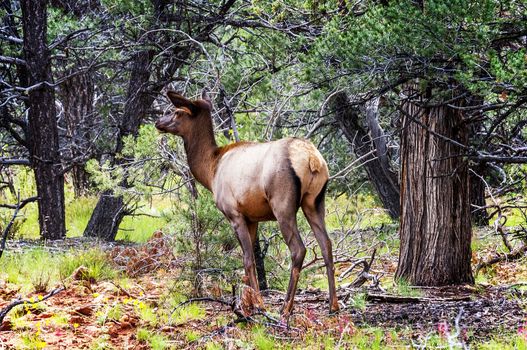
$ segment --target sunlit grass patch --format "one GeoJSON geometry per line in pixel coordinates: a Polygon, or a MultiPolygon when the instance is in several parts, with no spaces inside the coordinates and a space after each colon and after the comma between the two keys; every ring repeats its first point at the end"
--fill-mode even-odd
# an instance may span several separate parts
{"type": "Polygon", "coordinates": [[[160,322],[159,317],[155,310],[150,306],[142,301],[138,301],[135,306],[135,310],[140,319],[147,324],[152,325],[150,326],[155,326],[160,322]]]}
{"type": "Polygon", "coordinates": [[[160,350],[168,348],[168,339],[164,336],[143,328],[139,328],[137,332],[137,339],[142,342],[146,342],[153,350],[160,350]]]}
{"type": "Polygon", "coordinates": [[[34,350],[43,349],[47,347],[47,343],[43,340],[41,336],[33,332],[27,332],[21,335],[21,339],[25,349],[32,350],[34,350]]]}
{"type": "Polygon", "coordinates": [[[188,305],[182,306],[176,309],[173,313],[169,320],[172,325],[178,325],[186,323],[190,321],[203,319],[206,313],[204,309],[198,305],[194,303],[188,305]]]}
{"type": "Polygon", "coordinates": [[[124,314],[123,305],[116,302],[109,305],[107,305],[101,310],[97,311],[96,315],[97,317],[97,324],[102,325],[109,321],[114,321],[118,322],[122,318],[124,314]]]}
{"type": "Polygon", "coordinates": [[[268,336],[267,330],[263,327],[253,327],[251,333],[252,342],[257,350],[272,350],[276,348],[275,340],[268,336]]]}
{"type": "Polygon", "coordinates": [[[54,255],[42,248],[35,249],[29,249],[23,252],[13,252],[7,251],[2,257],[0,275],[0,279],[4,280],[9,283],[19,286],[24,293],[32,292],[38,289],[38,292],[43,292],[42,287],[42,283],[49,285],[57,282],[59,275],[56,267],[59,266],[60,258],[54,255]]]}
{"type": "Polygon", "coordinates": [[[83,266],[87,269],[86,276],[83,276],[83,279],[94,281],[113,279],[118,275],[118,271],[113,267],[105,253],[99,249],[90,249],[92,250],[77,252],[70,252],[65,254],[61,257],[59,266],[61,278],[66,278],[72,275],[75,270],[82,266],[83,266]]]}
{"type": "Polygon", "coordinates": [[[97,202],[97,198],[94,196],[89,196],[87,197],[73,198],[68,202],[67,202],[65,207],[66,221],[67,237],[81,237],[86,227],[97,202]]]}

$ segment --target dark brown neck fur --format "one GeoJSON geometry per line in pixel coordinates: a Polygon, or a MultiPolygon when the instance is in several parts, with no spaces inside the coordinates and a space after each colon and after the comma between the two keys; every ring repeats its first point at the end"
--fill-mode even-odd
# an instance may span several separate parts
{"type": "Polygon", "coordinates": [[[218,147],[214,137],[211,117],[206,113],[202,113],[196,117],[196,127],[192,130],[190,134],[183,137],[187,159],[190,169],[196,180],[208,189],[211,190],[212,181],[214,174],[213,164],[216,164],[217,151],[218,147]]]}

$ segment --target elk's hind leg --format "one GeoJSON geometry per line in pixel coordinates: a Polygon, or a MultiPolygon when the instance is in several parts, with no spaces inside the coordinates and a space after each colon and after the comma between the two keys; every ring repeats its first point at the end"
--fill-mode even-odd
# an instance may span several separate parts
{"type": "Polygon", "coordinates": [[[332,250],[332,244],[325,227],[325,210],[323,197],[321,198],[318,196],[324,196],[323,190],[316,198],[311,195],[307,195],[303,198],[302,205],[302,209],[315,236],[319,245],[325,262],[327,275],[328,277],[330,313],[335,313],[339,311],[339,306],[336,291],[334,274],[335,274],[334,264],[332,250]]]}
{"type": "Polygon", "coordinates": [[[297,225],[296,217],[297,207],[293,198],[297,198],[294,194],[280,193],[280,195],[276,195],[271,202],[271,206],[273,213],[277,220],[284,239],[290,251],[291,257],[291,267],[289,284],[283,306],[281,312],[283,318],[287,320],[292,311],[297,285],[306,252],[306,249],[300,235],[297,225]]]}

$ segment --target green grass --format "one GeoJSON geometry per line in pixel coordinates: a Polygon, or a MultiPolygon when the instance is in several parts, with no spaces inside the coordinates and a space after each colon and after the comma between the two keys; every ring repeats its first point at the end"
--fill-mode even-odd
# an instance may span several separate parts
{"type": "MultiPolygon", "coordinates": [[[[116,239],[141,243],[146,242],[152,235],[156,231],[164,228],[167,222],[161,212],[167,209],[171,204],[169,200],[164,198],[158,198],[152,202],[151,207],[144,209],[148,203],[144,202],[139,203],[143,206],[136,216],[126,216],[121,223],[116,239]],[[148,216],[140,214],[148,214],[148,216]]],[[[87,225],[98,199],[94,196],[75,198],[68,199],[65,206],[67,237],[81,237],[87,225]]],[[[38,209],[36,204],[32,204],[23,209],[19,219],[24,221],[20,226],[16,234],[17,238],[30,239],[39,239],[38,209]]]]}
{"type": "Polygon", "coordinates": [[[21,291],[26,293],[35,291],[35,285],[45,280],[50,284],[56,283],[59,279],[59,275],[57,267],[60,265],[60,258],[51,254],[43,249],[38,248],[28,250],[21,253],[6,251],[0,262],[0,279],[10,283],[22,287],[21,291]]]}
{"type": "Polygon", "coordinates": [[[32,249],[28,249],[22,252],[13,252],[9,251],[5,252],[0,261],[0,279],[12,284],[22,287],[21,292],[26,293],[37,291],[38,292],[45,292],[36,287],[46,284],[48,290],[62,280],[70,276],[78,267],[83,266],[87,267],[87,273],[86,278],[92,280],[98,280],[111,279],[117,276],[117,272],[110,263],[104,253],[98,249],[92,249],[88,251],[73,251],[65,253],[56,253],[48,251],[43,248],[36,248],[32,249]]]}
{"type": "Polygon", "coordinates": [[[61,278],[68,278],[75,270],[81,266],[87,267],[87,273],[83,278],[94,281],[103,280],[107,280],[115,278],[118,274],[117,270],[112,266],[104,252],[99,249],[92,249],[87,251],[73,252],[74,251],[67,253],[62,256],[59,269],[61,278]]]}
{"type": "Polygon", "coordinates": [[[172,315],[171,324],[178,325],[186,323],[190,321],[195,320],[203,319],[206,314],[203,308],[196,304],[190,304],[177,308],[172,315]]]}
{"type": "Polygon", "coordinates": [[[93,196],[88,196],[90,197],[73,198],[66,203],[65,211],[66,217],[66,221],[67,237],[81,237],[87,225],[93,210],[97,202],[97,198],[93,196]]]}
{"type": "Polygon", "coordinates": [[[143,328],[137,330],[137,340],[145,342],[154,350],[160,350],[164,349],[168,347],[168,342],[167,338],[162,335],[153,332],[143,328]]]}
{"type": "Polygon", "coordinates": [[[423,296],[423,292],[419,289],[412,286],[405,280],[404,279],[400,279],[395,282],[389,290],[395,294],[405,297],[421,297],[423,296]]]}
{"type": "Polygon", "coordinates": [[[274,340],[267,335],[267,330],[263,327],[253,327],[252,332],[252,342],[257,350],[272,350],[276,348],[276,345],[274,340]]]}

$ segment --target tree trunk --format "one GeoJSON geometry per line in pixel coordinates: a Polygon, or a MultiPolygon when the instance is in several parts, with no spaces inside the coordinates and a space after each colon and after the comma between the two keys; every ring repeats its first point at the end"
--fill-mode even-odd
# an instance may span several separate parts
{"type": "Polygon", "coordinates": [[[54,88],[48,85],[52,83],[50,55],[46,42],[47,28],[47,1],[41,1],[21,0],[21,4],[24,39],[24,54],[27,64],[28,84],[33,87],[29,91],[28,130],[28,144],[37,187],[40,231],[42,239],[61,239],[66,237],[65,220],[64,189],[64,179],[59,151],[59,145],[55,105],[54,88]],[[36,87],[37,83],[42,85],[36,87]]]}
{"type": "Polygon", "coordinates": [[[121,196],[115,196],[112,191],[105,191],[100,197],[84,232],[84,236],[95,237],[107,241],[114,241],[117,234],[119,226],[126,213],[123,197],[121,196]]]}
{"type": "Polygon", "coordinates": [[[264,260],[265,256],[261,248],[261,245],[259,239],[256,239],[254,250],[255,263],[256,267],[258,282],[261,291],[262,290],[267,290],[268,288],[265,267],[264,260]]]}
{"type": "MultiPolygon", "coordinates": [[[[142,119],[146,114],[154,99],[153,95],[149,94],[148,87],[150,75],[150,66],[153,56],[153,52],[149,50],[145,50],[136,53],[132,60],[132,65],[126,101],[121,122],[119,126],[119,132],[115,154],[122,152],[123,142],[123,137],[137,134],[142,119]]],[[[120,223],[126,212],[125,204],[122,195],[114,195],[112,191],[106,191],[100,197],[90,219],[89,223],[84,232],[84,237],[97,237],[109,241],[113,241],[117,234],[120,223]]],[[[126,179],[122,186],[128,186],[126,179]]]]}
{"type": "Polygon", "coordinates": [[[335,112],[335,116],[340,128],[348,140],[353,146],[354,151],[357,157],[366,156],[363,160],[365,169],[369,178],[382,202],[384,207],[392,218],[396,219],[400,216],[399,187],[397,179],[397,174],[391,169],[386,144],[385,137],[378,123],[378,101],[374,101],[366,106],[365,120],[367,125],[362,125],[359,110],[353,107],[345,93],[342,92],[335,95],[330,102],[330,108],[335,112]],[[364,156],[373,150],[376,150],[372,155],[364,156]]]}
{"type": "MultiPolygon", "coordinates": [[[[71,171],[75,196],[78,197],[88,194],[90,187],[89,176],[85,169],[86,154],[90,146],[90,131],[92,127],[93,114],[94,90],[94,84],[89,74],[78,74],[69,78],[60,85],[60,96],[64,109],[64,114],[66,125],[68,155],[74,164],[71,171]]],[[[72,70],[66,70],[64,76],[71,74],[72,70]]]]}
{"type": "Polygon", "coordinates": [[[445,139],[445,137],[466,146],[468,139],[468,132],[460,111],[446,106],[425,108],[418,105],[426,102],[413,100],[404,103],[403,130],[401,136],[401,206],[400,237],[400,253],[396,279],[404,279],[413,285],[435,286],[470,283],[474,282],[471,270],[471,228],[469,178],[467,160],[459,156],[464,150],[445,139]]]}

